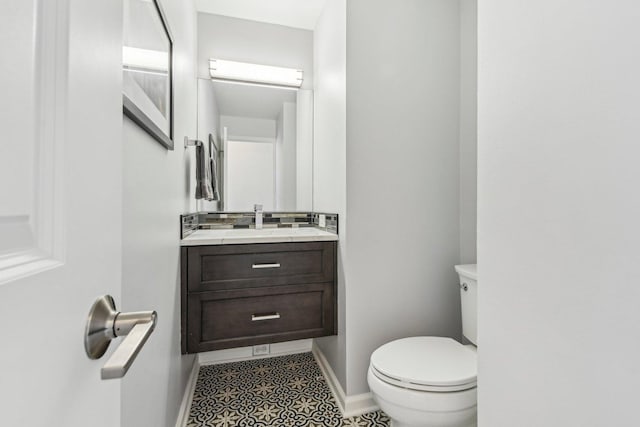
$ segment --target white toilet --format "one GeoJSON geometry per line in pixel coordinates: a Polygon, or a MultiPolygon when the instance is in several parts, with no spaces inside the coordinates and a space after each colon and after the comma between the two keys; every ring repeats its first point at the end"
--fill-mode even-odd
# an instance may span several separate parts
{"type": "MultiPolygon", "coordinates": [[[[476,347],[472,345],[464,345],[450,338],[425,336],[405,338],[390,342],[378,348],[372,353],[368,374],[368,383],[374,398],[384,412],[391,418],[393,427],[477,427],[477,368],[476,347]]],[[[462,314],[463,335],[471,342],[477,345],[477,318],[476,314],[477,288],[477,270],[475,264],[455,266],[459,277],[462,314]]]]}

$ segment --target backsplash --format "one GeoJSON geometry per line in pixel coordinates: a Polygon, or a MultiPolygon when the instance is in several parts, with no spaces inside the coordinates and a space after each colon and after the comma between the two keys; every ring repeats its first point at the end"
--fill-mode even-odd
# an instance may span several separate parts
{"type": "MultiPolygon", "coordinates": [[[[255,214],[251,212],[200,212],[181,215],[180,219],[181,229],[181,238],[185,238],[198,229],[218,229],[255,228],[255,214]]],[[[307,212],[263,212],[263,228],[282,228],[315,227],[333,233],[338,234],[338,215],[334,214],[307,212]],[[325,226],[320,228],[320,215],[325,215],[325,226]]]]}
{"type": "Polygon", "coordinates": [[[319,228],[332,233],[338,234],[338,214],[320,213],[313,213],[313,223],[315,227],[319,228]],[[320,228],[319,222],[320,215],[325,215],[325,226],[320,228]]]}
{"type": "Polygon", "coordinates": [[[198,214],[193,213],[191,214],[180,215],[180,231],[181,239],[191,234],[198,229],[198,214]]]}

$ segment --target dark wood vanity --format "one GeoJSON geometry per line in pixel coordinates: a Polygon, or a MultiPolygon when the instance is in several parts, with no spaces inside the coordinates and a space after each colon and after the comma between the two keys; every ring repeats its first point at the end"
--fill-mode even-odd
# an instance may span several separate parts
{"type": "Polygon", "coordinates": [[[302,242],[185,246],[181,247],[181,265],[182,353],[192,353],[331,335],[336,334],[336,267],[337,245],[335,241],[320,241],[316,242],[302,242]]]}

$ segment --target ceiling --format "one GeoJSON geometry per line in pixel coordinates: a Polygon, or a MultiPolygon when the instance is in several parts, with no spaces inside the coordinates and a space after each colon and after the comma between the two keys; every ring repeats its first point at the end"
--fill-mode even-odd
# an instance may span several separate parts
{"type": "Polygon", "coordinates": [[[296,102],[297,95],[296,91],[270,87],[253,86],[228,83],[216,81],[211,81],[214,87],[215,93],[220,115],[236,116],[276,120],[282,108],[283,102],[296,102]]]}
{"type": "Polygon", "coordinates": [[[313,30],[327,0],[196,0],[196,7],[199,12],[215,14],[256,21],[269,23],[304,29],[313,30]]]}

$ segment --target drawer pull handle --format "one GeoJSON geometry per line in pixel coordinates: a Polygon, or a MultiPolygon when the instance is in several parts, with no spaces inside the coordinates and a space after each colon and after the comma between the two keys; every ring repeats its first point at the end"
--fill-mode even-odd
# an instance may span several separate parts
{"type": "Polygon", "coordinates": [[[280,318],[280,314],[276,312],[277,313],[261,314],[252,314],[252,316],[251,320],[254,321],[262,321],[267,320],[278,319],[280,318]]]}
{"type": "Polygon", "coordinates": [[[253,264],[252,267],[254,269],[262,269],[275,268],[279,268],[281,267],[280,263],[267,263],[265,264],[253,264]]]}

